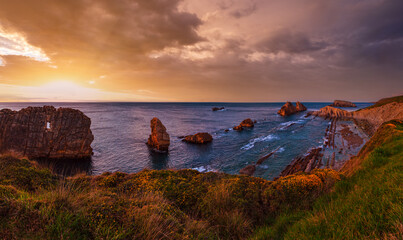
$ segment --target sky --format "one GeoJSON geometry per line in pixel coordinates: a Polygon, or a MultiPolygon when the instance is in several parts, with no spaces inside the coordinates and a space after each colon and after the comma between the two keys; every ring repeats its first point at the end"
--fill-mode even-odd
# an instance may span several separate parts
{"type": "Polygon", "coordinates": [[[0,101],[23,101],[42,102],[65,101],[95,101],[252,102],[312,101],[331,101],[338,99],[357,101],[375,101],[381,98],[403,94],[403,1],[399,0],[176,0],[23,0],[0,0],[0,101]]]}

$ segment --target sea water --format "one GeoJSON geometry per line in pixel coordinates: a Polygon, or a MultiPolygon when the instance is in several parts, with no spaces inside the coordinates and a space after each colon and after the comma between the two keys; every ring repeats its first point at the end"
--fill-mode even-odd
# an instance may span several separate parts
{"type": "MultiPolygon", "coordinates": [[[[92,121],[91,128],[95,138],[92,144],[94,153],[89,171],[93,174],[119,171],[129,173],[139,172],[143,169],[178,169],[191,168],[200,171],[221,171],[227,173],[236,174],[244,167],[255,162],[260,158],[279,148],[274,154],[258,166],[254,176],[270,179],[275,177],[296,157],[304,154],[311,148],[322,145],[326,127],[330,122],[321,118],[305,117],[306,111],[287,117],[281,117],[276,113],[284,103],[0,103],[0,109],[7,108],[15,110],[30,106],[37,106],[52,105],[56,107],[68,107],[78,109],[85,113],[92,121]],[[155,153],[147,147],[146,142],[150,134],[150,120],[154,117],[158,117],[166,127],[171,139],[171,143],[168,154],[155,153]],[[194,134],[200,132],[209,132],[213,137],[213,142],[205,145],[190,144],[182,142],[179,136],[194,134]],[[238,132],[231,129],[246,118],[250,118],[257,121],[254,128],[238,132]],[[224,110],[212,112],[211,107],[225,107],[224,110]]],[[[303,103],[310,111],[317,110],[331,103],[303,103]]],[[[369,103],[357,103],[358,108],[369,106],[369,103]]]]}

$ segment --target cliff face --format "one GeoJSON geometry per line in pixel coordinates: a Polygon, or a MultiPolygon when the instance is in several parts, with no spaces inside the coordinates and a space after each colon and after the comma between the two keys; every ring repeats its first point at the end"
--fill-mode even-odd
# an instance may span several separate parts
{"type": "Polygon", "coordinates": [[[14,111],[7,109],[0,110],[0,154],[10,153],[35,159],[36,158],[62,159],[66,158],[88,158],[92,156],[92,151],[91,144],[94,138],[90,128],[91,124],[91,120],[80,111],[67,108],[61,108],[57,109],[51,106],[43,107],[31,107],[25,108],[19,111],[14,111]]]}

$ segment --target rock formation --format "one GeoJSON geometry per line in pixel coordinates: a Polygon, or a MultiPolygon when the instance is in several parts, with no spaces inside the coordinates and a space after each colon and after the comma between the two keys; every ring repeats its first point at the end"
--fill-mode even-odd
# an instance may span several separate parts
{"type": "Polygon", "coordinates": [[[329,106],[336,107],[358,107],[353,103],[348,101],[340,100],[336,100],[329,106]]]}
{"type": "Polygon", "coordinates": [[[241,131],[245,128],[253,128],[254,126],[254,121],[253,121],[249,118],[244,120],[239,124],[240,125],[234,127],[233,129],[237,131],[241,131]]]}
{"type": "Polygon", "coordinates": [[[211,142],[213,140],[212,136],[208,133],[198,133],[194,135],[191,135],[185,136],[183,140],[182,141],[190,143],[201,144],[203,144],[211,142]]]}
{"type": "Polygon", "coordinates": [[[308,172],[309,172],[313,169],[319,167],[319,164],[320,166],[322,160],[323,154],[321,153],[322,149],[321,147],[317,147],[319,148],[314,148],[309,151],[308,153],[303,156],[300,156],[294,159],[291,164],[290,164],[283,170],[279,176],[282,177],[294,174],[301,171],[308,172]]]}
{"type": "Polygon", "coordinates": [[[213,106],[212,111],[217,111],[226,109],[223,107],[214,107],[213,106]]]}
{"type": "Polygon", "coordinates": [[[303,104],[298,101],[297,103],[296,101],[296,110],[299,112],[304,111],[308,110],[307,109],[303,104]]]}
{"type": "Polygon", "coordinates": [[[295,104],[298,106],[294,106],[291,102],[286,102],[281,108],[278,112],[279,115],[284,116],[288,116],[297,113],[297,112],[306,111],[307,109],[302,103],[298,102],[295,104]]]}
{"type": "Polygon", "coordinates": [[[51,106],[46,106],[42,107],[31,107],[25,108],[19,111],[14,111],[7,109],[0,110],[0,154],[14,154],[18,156],[34,159],[44,158],[49,159],[76,159],[89,158],[93,155],[91,144],[94,138],[90,128],[91,124],[91,120],[80,111],[68,108],[61,108],[57,109],[51,106]]]}
{"type": "Polygon", "coordinates": [[[165,127],[158,118],[154,117],[151,121],[150,128],[151,126],[151,134],[146,144],[155,150],[163,152],[167,152],[170,144],[170,137],[168,133],[167,134],[166,129],[165,127]]]}
{"type": "Polygon", "coordinates": [[[360,121],[364,120],[368,122],[373,128],[372,133],[384,122],[389,121],[395,119],[403,119],[403,103],[397,102],[390,102],[392,103],[385,104],[378,107],[371,107],[351,112],[344,110],[328,106],[322,108],[318,111],[312,112],[311,115],[327,118],[352,119],[360,121]]]}

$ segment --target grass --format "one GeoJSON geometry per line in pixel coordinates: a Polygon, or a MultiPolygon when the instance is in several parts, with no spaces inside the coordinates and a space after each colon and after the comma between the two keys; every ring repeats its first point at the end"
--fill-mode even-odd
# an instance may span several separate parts
{"type": "Polygon", "coordinates": [[[49,170],[25,159],[20,159],[4,155],[0,160],[0,239],[180,239],[245,239],[254,231],[257,226],[265,224],[268,218],[274,218],[281,212],[289,209],[302,210],[310,208],[315,199],[330,190],[334,183],[340,180],[340,175],[332,170],[317,170],[309,174],[301,173],[274,181],[268,181],[260,178],[220,173],[202,173],[192,170],[145,170],[136,174],[114,173],[107,173],[97,176],[78,175],[73,177],[63,178],[54,174],[49,170]]]}
{"type": "Polygon", "coordinates": [[[369,109],[379,107],[384,105],[390,103],[394,102],[401,103],[403,102],[403,94],[402,96],[398,96],[394,97],[386,98],[381,99],[378,101],[373,105],[366,108],[363,109],[369,109]]]}
{"type": "Polygon", "coordinates": [[[258,229],[251,239],[402,239],[403,225],[403,184],[403,125],[401,121],[392,121],[383,125],[361,151],[358,157],[351,159],[355,163],[347,165],[344,170],[348,176],[336,183],[332,192],[322,196],[317,199],[311,211],[294,211],[282,213],[273,224],[258,229]]]}

